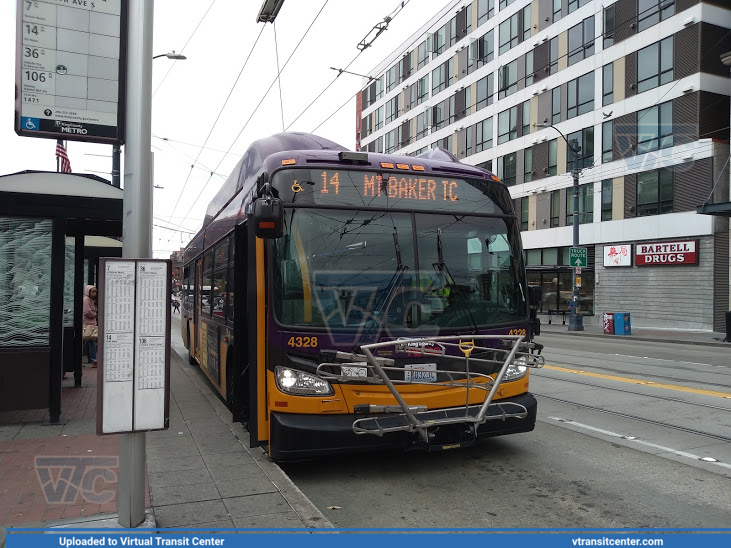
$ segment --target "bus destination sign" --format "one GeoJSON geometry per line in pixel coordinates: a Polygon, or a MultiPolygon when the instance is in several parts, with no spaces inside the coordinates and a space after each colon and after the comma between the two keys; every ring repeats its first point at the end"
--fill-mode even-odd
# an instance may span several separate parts
{"type": "MultiPolygon", "coordinates": [[[[326,170],[310,169],[296,169],[279,172],[276,176],[274,185],[285,203],[290,202],[299,205],[336,205],[366,207],[401,207],[423,209],[439,208],[455,211],[477,211],[490,214],[504,214],[495,202],[501,199],[497,192],[489,190],[489,185],[478,180],[470,181],[431,174],[382,172],[351,170],[326,170]]],[[[506,197],[504,208],[509,208],[509,201],[506,197]]]]}
{"type": "Polygon", "coordinates": [[[105,143],[123,143],[126,33],[126,0],[77,0],[73,1],[35,0],[17,0],[16,85],[15,130],[18,135],[24,136],[105,143]]]}

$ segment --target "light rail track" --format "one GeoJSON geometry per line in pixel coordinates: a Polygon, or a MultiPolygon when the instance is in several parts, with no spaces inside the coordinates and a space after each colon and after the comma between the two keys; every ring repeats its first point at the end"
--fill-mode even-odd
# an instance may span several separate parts
{"type": "Polygon", "coordinates": [[[544,374],[538,374],[532,371],[531,376],[533,377],[548,378],[548,379],[562,382],[569,382],[574,384],[578,384],[591,387],[599,388],[603,390],[611,390],[624,393],[645,397],[686,404],[724,411],[731,412],[731,407],[725,407],[709,404],[689,401],[681,399],[664,396],[642,393],[624,389],[611,387],[593,383],[570,379],[552,377],[544,374]]]}
{"type": "Polygon", "coordinates": [[[537,397],[543,398],[568,405],[575,406],[607,414],[658,426],[676,430],[729,443],[731,441],[731,437],[721,435],[697,430],[690,428],[667,423],[633,415],[605,409],[598,407],[563,399],[532,392],[537,397]]]}

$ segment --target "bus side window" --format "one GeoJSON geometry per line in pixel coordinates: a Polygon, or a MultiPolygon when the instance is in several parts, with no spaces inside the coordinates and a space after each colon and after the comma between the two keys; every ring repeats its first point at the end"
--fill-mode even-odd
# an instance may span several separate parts
{"type": "Polygon", "coordinates": [[[206,316],[211,316],[211,282],[213,253],[210,251],[205,254],[203,261],[201,279],[200,293],[201,313],[206,316]]]}

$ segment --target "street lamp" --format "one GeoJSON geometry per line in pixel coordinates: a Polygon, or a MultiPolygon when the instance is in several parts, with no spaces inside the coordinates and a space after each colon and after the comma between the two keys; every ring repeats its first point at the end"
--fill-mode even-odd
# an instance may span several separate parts
{"type": "Polygon", "coordinates": [[[168,59],[175,60],[183,60],[187,59],[185,55],[180,54],[176,54],[174,50],[172,52],[153,56],[153,60],[162,57],[167,57],[168,59]]]}
{"type": "MultiPolygon", "coordinates": [[[[112,176],[112,185],[117,188],[120,188],[120,163],[121,149],[119,145],[115,144],[113,147],[113,152],[112,159],[113,157],[112,176]]],[[[174,50],[172,52],[153,56],[152,60],[162,57],[166,57],[172,60],[185,60],[188,58],[181,54],[176,54],[174,50]]]]}
{"type": "MultiPolygon", "coordinates": [[[[574,139],[570,142],[560,130],[551,124],[544,123],[542,124],[535,124],[539,127],[550,127],[557,131],[565,141],[569,149],[572,153],[573,165],[571,173],[573,180],[573,247],[579,248],[579,222],[578,218],[579,202],[579,153],[581,149],[577,139],[574,139]]],[[[575,266],[571,264],[573,273],[572,276],[573,285],[572,298],[572,303],[568,331],[584,331],[583,318],[581,314],[579,289],[577,285],[577,275],[575,266]]]]}

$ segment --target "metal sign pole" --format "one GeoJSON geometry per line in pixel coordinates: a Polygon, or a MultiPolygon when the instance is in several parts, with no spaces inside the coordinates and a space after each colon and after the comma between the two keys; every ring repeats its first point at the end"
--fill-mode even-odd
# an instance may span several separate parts
{"type": "MultiPolygon", "coordinates": [[[[151,102],[152,58],[154,0],[128,0],[129,9],[126,111],[126,136],[124,172],[123,231],[123,244],[122,255],[126,258],[152,258],[152,211],[151,152],[151,102]]],[[[144,521],[145,511],[145,458],[146,434],[142,432],[120,434],[120,458],[118,500],[118,522],[123,527],[136,527],[144,521]]]]}

